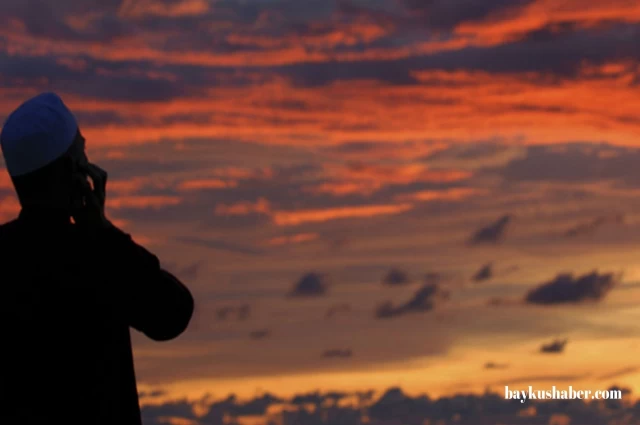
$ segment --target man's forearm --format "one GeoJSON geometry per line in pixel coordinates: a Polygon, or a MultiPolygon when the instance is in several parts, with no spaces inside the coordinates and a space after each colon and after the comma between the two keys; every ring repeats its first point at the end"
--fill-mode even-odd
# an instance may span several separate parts
{"type": "Polygon", "coordinates": [[[113,226],[101,230],[95,234],[95,242],[101,247],[103,263],[111,282],[109,284],[116,293],[113,299],[121,306],[123,314],[130,325],[155,340],[168,340],[176,337],[185,330],[191,318],[194,307],[194,300],[188,288],[174,276],[161,268],[158,258],[142,246],[134,242],[132,236],[113,226]]]}

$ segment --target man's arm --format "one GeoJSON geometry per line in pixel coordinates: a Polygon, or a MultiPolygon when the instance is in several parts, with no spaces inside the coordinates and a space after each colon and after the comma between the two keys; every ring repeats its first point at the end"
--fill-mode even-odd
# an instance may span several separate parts
{"type": "Polygon", "coordinates": [[[108,275],[109,288],[101,288],[109,293],[108,298],[114,300],[118,314],[122,314],[129,325],[156,341],[165,341],[178,337],[187,327],[194,311],[194,300],[188,288],[173,275],[161,268],[158,258],[143,247],[135,243],[129,235],[113,225],[94,233],[92,238],[99,248],[105,273],[108,275]]]}

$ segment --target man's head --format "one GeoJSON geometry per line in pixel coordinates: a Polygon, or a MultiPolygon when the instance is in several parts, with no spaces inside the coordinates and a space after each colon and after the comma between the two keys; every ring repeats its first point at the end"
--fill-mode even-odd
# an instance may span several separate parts
{"type": "Polygon", "coordinates": [[[59,97],[53,93],[44,93],[27,101],[18,107],[7,119],[0,135],[0,143],[8,172],[12,180],[22,207],[31,205],[70,209],[76,175],[82,164],[86,164],[85,141],[80,132],[75,118],[59,97]]]}

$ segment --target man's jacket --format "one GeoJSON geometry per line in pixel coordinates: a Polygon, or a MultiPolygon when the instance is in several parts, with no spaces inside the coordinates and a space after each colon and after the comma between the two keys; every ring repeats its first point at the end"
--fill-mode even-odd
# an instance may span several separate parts
{"type": "Polygon", "coordinates": [[[18,218],[0,226],[0,423],[21,425],[76,424],[139,425],[141,421],[130,337],[130,326],[156,341],[172,340],[185,330],[193,313],[194,301],[188,289],[172,275],[161,268],[157,257],[133,241],[129,235],[116,228],[88,232],[71,223],[64,213],[39,209],[23,209],[18,218]]]}

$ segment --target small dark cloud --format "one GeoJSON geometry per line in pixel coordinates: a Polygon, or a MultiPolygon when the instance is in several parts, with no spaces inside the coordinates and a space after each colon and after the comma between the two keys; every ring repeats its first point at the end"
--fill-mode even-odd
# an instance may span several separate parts
{"type": "Polygon", "coordinates": [[[337,391],[330,391],[324,395],[325,400],[334,405],[340,401],[343,400],[351,395],[350,393],[337,391]]]}
{"type": "Polygon", "coordinates": [[[509,305],[511,302],[503,297],[492,297],[487,301],[487,305],[493,307],[497,307],[502,306],[509,305]]]}
{"type": "Polygon", "coordinates": [[[322,405],[325,400],[325,396],[321,393],[316,391],[316,392],[295,395],[290,402],[295,405],[301,405],[312,404],[318,406],[322,405]]]}
{"type": "Polygon", "coordinates": [[[486,362],[484,366],[485,369],[505,369],[509,367],[509,365],[507,364],[503,364],[492,362],[486,362]]]}
{"type": "Polygon", "coordinates": [[[411,396],[406,395],[402,389],[398,387],[391,387],[368,409],[371,417],[382,423],[393,421],[400,423],[412,423],[411,418],[417,417],[416,413],[426,408],[431,404],[431,400],[424,396],[414,400],[411,396]]]}
{"type": "Polygon", "coordinates": [[[195,403],[208,408],[205,414],[199,418],[198,422],[192,422],[196,425],[209,425],[238,424],[236,418],[247,416],[260,416],[265,415],[271,406],[282,403],[284,400],[267,393],[243,403],[239,401],[236,395],[232,394],[224,399],[216,401],[201,400],[200,402],[196,401],[195,403]],[[231,421],[225,420],[227,418],[233,418],[231,421]]]}
{"type": "Polygon", "coordinates": [[[138,392],[139,398],[154,398],[161,397],[167,394],[167,392],[163,390],[155,390],[151,391],[142,391],[138,392]]]}
{"type": "Polygon", "coordinates": [[[344,236],[340,236],[335,238],[328,240],[328,245],[329,251],[334,253],[337,252],[341,251],[349,246],[352,241],[349,237],[344,236]]]}
{"type": "Polygon", "coordinates": [[[487,226],[480,229],[470,237],[469,243],[473,245],[482,244],[495,244],[501,241],[504,237],[507,226],[512,220],[512,215],[505,215],[495,222],[487,226]]]}
{"type": "Polygon", "coordinates": [[[617,385],[614,385],[606,389],[611,395],[609,399],[603,401],[603,403],[606,408],[611,411],[620,411],[624,409],[626,404],[624,400],[628,398],[631,393],[630,389],[625,387],[621,387],[617,385]],[[618,395],[620,396],[620,399],[617,399],[618,395]],[[612,394],[616,394],[615,396],[612,394]]]}
{"type": "Polygon", "coordinates": [[[260,329],[262,330],[257,330],[250,332],[250,338],[256,340],[264,339],[270,336],[270,331],[266,329],[260,329]]]}
{"type": "Polygon", "coordinates": [[[313,405],[319,408],[326,407],[326,406],[333,407],[340,401],[351,396],[359,397],[361,392],[351,393],[336,391],[331,391],[324,393],[317,391],[308,393],[295,395],[291,398],[290,403],[293,405],[298,406],[313,405]]]}
{"type": "Polygon", "coordinates": [[[426,284],[420,288],[412,298],[407,302],[398,306],[394,306],[392,302],[388,301],[379,305],[375,312],[375,317],[381,319],[386,319],[395,317],[409,313],[417,313],[431,311],[439,301],[448,299],[449,295],[448,291],[442,290],[439,285],[431,284],[426,284]]]}
{"type": "Polygon", "coordinates": [[[322,357],[327,358],[349,358],[353,356],[353,353],[351,349],[330,349],[323,352],[322,357]]]}
{"type": "Polygon", "coordinates": [[[315,297],[325,295],[328,291],[328,285],[324,276],[317,273],[309,273],[305,275],[295,284],[293,289],[289,292],[289,296],[294,297],[315,297]]]}
{"type": "Polygon", "coordinates": [[[325,318],[329,319],[339,314],[347,313],[351,312],[351,305],[346,303],[341,303],[343,304],[338,304],[330,307],[327,311],[325,315],[325,318]]]}
{"type": "Polygon", "coordinates": [[[237,306],[226,306],[218,308],[215,312],[216,318],[220,321],[224,321],[233,317],[237,320],[242,321],[247,319],[250,315],[250,305],[246,304],[244,304],[237,306]]]}
{"type": "Polygon", "coordinates": [[[482,282],[491,279],[493,276],[493,265],[492,263],[488,263],[483,266],[476,272],[472,278],[473,282],[482,282]]]}
{"type": "Polygon", "coordinates": [[[411,279],[407,273],[397,268],[392,268],[386,275],[383,279],[382,283],[386,285],[394,286],[403,285],[411,283],[411,279]]]}
{"type": "Polygon", "coordinates": [[[557,275],[553,280],[542,284],[528,292],[525,298],[525,302],[530,304],[547,305],[588,302],[588,301],[597,302],[604,298],[617,284],[620,278],[612,273],[601,274],[595,271],[591,273],[576,277],[569,273],[561,274],[557,275]]]}
{"type": "Polygon", "coordinates": [[[218,320],[223,321],[228,319],[230,314],[232,314],[234,310],[234,308],[230,307],[221,307],[216,310],[215,313],[218,320]]]}
{"type": "Polygon", "coordinates": [[[579,224],[565,231],[564,236],[570,238],[594,233],[598,229],[607,224],[624,224],[624,215],[620,214],[616,214],[609,216],[599,216],[588,222],[579,224]]]}
{"type": "Polygon", "coordinates": [[[556,340],[551,342],[547,344],[543,344],[540,349],[540,353],[551,354],[558,354],[564,352],[567,342],[568,344],[568,338],[563,340],[556,340]]]}
{"type": "Polygon", "coordinates": [[[619,392],[621,393],[623,397],[630,395],[632,391],[630,388],[626,387],[621,387],[617,385],[612,385],[611,387],[607,388],[607,391],[612,392],[619,392]]]}
{"type": "Polygon", "coordinates": [[[174,417],[189,421],[195,421],[197,418],[194,411],[194,405],[185,399],[165,402],[161,404],[150,404],[141,406],[142,423],[146,424],[161,425],[167,425],[163,418],[174,417]]]}
{"type": "Polygon", "coordinates": [[[168,263],[162,267],[178,278],[183,279],[187,281],[192,281],[197,279],[205,263],[201,261],[189,265],[181,266],[176,263],[168,263]]]}
{"type": "Polygon", "coordinates": [[[249,305],[248,304],[244,304],[239,307],[238,306],[237,312],[238,320],[246,320],[250,315],[251,310],[249,305]]]}

